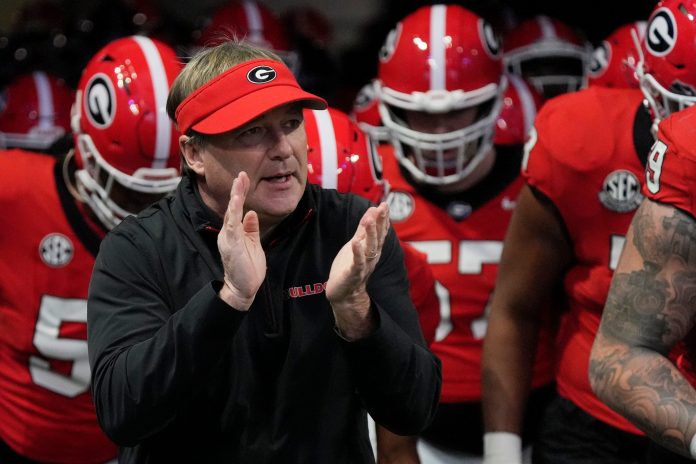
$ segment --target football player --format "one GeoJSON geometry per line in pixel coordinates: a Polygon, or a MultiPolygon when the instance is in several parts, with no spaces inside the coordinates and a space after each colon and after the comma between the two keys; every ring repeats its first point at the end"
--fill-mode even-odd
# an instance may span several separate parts
{"type": "Polygon", "coordinates": [[[0,206],[5,213],[0,220],[3,232],[0,236],[0,385],[0,462],[33,462],[100,463],[116,458],[117,448],[100,429],[90,394],[90,372],[87,349],[87,293],[93,265],[101,239],[128,214],[135,214],[151,202],[173,190],[179,182],[178,134],[165,113],[167,90],[182,66],[171,47],[144,37],[131,36],[108,43],[89,61],[82,74],[73,108],[72,121],[76,149],[59,159],[21,150],[0,151],[0,206]]]}
{"type": "Polygon", "coordinates": [[[696,107],[690,107],[669,117],[660,124],[657,139],[649,155],[646,170],[645,199],[633,218],[622,254],[615,272],[591,355],[589,375],[592,386],[597,396],[659,443],[684,456],[696,459],[696,340],[693,328],[696,321],[696,307],[690,290],[696,270],[696,255],[693,247],[696,241],[696,208],[694,184],[696,177],[696,107]]]}
{"type": "MultiPolygon", "coordinates": [[[[503,239],[522,183],[519,173],[523,145],[493,145],[492,141],[506,86],[499,41],[490,23],[461,6],[438,4],[420,8],[403,19],[388,36],[380,53],[376,86],[381,120],[389,135],[389,144],[380,146],[384,167],[384,175],[392,187],[388,199],[392,224],[401,240],[426,253],[436,279],[440,306],[440,319],[431,349],[442,360],[443,382],[440,406],[436,417],[419,442],[420,457],[425,462],[459,462],[463,459],[481,460],[482,446],[480,361],[483,338],[486,331],[489,302],[494,287],[503,239]]],[[[530,412],[545,401],[553,375],[552,332],[549,327],[539,338],[538,356],[533,381],[538,390],[530,398],[530,412]]]]}
{"type": "Polygon", "coordinates": [[[507,74],[508,86],[504,93],[500,112],[496,120],[494,137],[493,141],[495,145],[515,145],[524,144],[527,136],[532,127],[537,113],[543,103],[541,95],[523,79],[513,74],[507,74]]]}
{"type": "Polygon", "coordinates": [[[523,78],[532,84],[545,100],[561,94],[578,90],[587,85],[587,73],[591,50],[589,42],[577,31],[558,19],[541,15],[523,21],[509,31],[504,38],[504,60],[507,71],[523,78]]]}
{"type": "Polygon", "coordinates": [[[548,100],[539,112],[525,154],[522,169],[526,184],[522,190],[505,241],[484,349],[483,367],[485,420],[488,440],[486,444],[487,463],[500,463],[500,453],[509,458],[504,462],[518,462],[519,448],[513,444],[520,432],[540,316],[538,307],[561,290],[567,299],[568,311],[563,315],[556,349],[558,365],[556,379],[558,395],[544,413],[539,440],[534,447],[535,460],[542,463],[574,463],[597,462],[628,463],[673,462],[675,455],[666,456],[631,423],[605,405],[591,390],[587,372],[590,352],[631,217],[642,201],[641,180],[653,138],[651,126],[662,118],[695,102],[696,76],[694,40],[696,36],[696,1],[666,0],[656,6],[650,17],[642,47],[642,59],[637,68],[641,89],[593,87],[548,100]]]}
{"type": "Polygon", "coordinates": [[[637,21],[632,23],[624,24],[615,30],[594,50],[588,74],[588,85],[600,85],[608,87],[626,87],[639,88],[639,82],[636,69],[639,59],[639,44],[644,38],[646,21],[637,21]]]}
{"type": "Polygon", "coordinates": [[[18,148],[54,154],[64,154],[69,148],[72,137],[70,133],[70,109],[74,99],[74,91],[61,79],[42,71],[21,75],[12,80],[0,93],[0,149],[18,148]]]}
{"type": "MultiPolygon", "coordinates": [[[[382,178],[382,164],[381,159],[366,135],[345,113],[331,107],[327,111],[305,110],[305,127],[307,135],[308,155],[308,182],[335,189],[342,193],[350,192],[364,197],[377,205],[387,197],[388,183],[382,178]]],[[[418,314],[422,332],[428,347],[433,342],[439,318],[439,302],[435,285],[435,280],[426,255],[407,243],[401,242],[404,253],[404,262],[409,280],[410,295],[418,314]]],[[[404,463],[417,458],[416,443],[415,437],[403,437],[392,433],[382,427],[376,429],[378,461],[383,463],[398,462],[404,463]]]]}
{"type": "Polygon", "coordinates": [[[256,45],[269,49],[281,57],[288,66],[296,75],[299,71],[298,54],[293,50],[282,23],[280,19],[275,13],[262,3],[254,0],[243,0],[241,1],[228,1],[217,8],[201,32],[197,42],[199,46],[211,47],[229,39],[232,35],[256,45]]]}

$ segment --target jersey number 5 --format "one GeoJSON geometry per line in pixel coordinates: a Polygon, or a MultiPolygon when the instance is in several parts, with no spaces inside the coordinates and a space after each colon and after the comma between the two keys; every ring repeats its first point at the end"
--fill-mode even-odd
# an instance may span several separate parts
{"type": "Polygon", "coordinates": [[[90,375],[87,350],[87,341],[60,337],[61,325],[65,322],[81,323],[86,324],[87,316],[87,301],[83,299],[68,299],[45,295],[42,298],[33,339],[33,343],[41,356],[30,356],[29,361],[29,369],[34,383],[56,393],[69,397],[75,397],[87,391],[89,387],[90,375]],[[69,376],[51,370],[50,359],[66,361],[73,361],[69,376]]]}

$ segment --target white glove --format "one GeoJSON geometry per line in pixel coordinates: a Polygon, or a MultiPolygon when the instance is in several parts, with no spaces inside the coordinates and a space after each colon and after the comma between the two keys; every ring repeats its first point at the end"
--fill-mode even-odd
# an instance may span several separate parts
{"type": "Polygon", "coordinates": [[[522,464],[522,443],[521,438],[517,434],[506,432],[489,432],[484,434],[484,455],[483,464],[522,464]]]}

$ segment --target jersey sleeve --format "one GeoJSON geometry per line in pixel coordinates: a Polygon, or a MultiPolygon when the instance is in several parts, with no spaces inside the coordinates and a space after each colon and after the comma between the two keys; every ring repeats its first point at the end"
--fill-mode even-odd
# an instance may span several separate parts
{"type": "Polygon", "coordinates": [[[540,191],[546,196],[552,199],[558,195],[558,189],[555,183],[556,179],[563,177],[564,163],[560,162],[559,158],[564,152],[557,141],[560,140],[559,127],[557,123],[558,115],[563,115],[563,111],[554,101],[550,101],[543,107],[537,118],[526,143],[521,173],[527,184],[540,191]]]}
{"type": "Polygon", "coordinates": [[[650,152],[646,166],[646,181],[644,187],[645,194],[653,200],[673,206],[696,217],[696,188],[696,133],[696,107],[690,107],[665,120],[660,124],[657,139],[650,152]]]}

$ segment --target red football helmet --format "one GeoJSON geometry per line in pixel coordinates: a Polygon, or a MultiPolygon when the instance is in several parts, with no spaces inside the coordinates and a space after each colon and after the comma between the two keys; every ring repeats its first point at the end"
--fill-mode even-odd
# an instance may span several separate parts
{"type": "Polygon", "coordinates": [[[113,41],[101,49],[86,65],[79,84],[72,117],[72,126],[75,137],[77,169],[76,176],[78,190],[86,202],[105,226],[112,228],[126,216],[137,212],[144,206],[176,188],[179,181],[179,158],[178,133],[166,114],[166,100],[170,86],[181,69],[180,61],[173,50],[161,42],[141,36],[131,36],[113,41]]]}
{"type": "Polygon", "coordinates": [[[0,148],[23,148],[31,150],[44,151],[49,150],[54,143],[70,132],[70,109],[74,100],[74,92],[62,80],[41,71],[22,75],[13,80],[0,94],[0,148]]]}
{"type": "Polygon", "coordinates": [[[388,185],[382,177],[381,159],[357,124],[341,111],[331,108],[327,110],[304,110],[308,149],[308,182],[345,193],[350,192],[361,196],[375,203],[381,202],[386,196],[388,185]]]}
{"type": "Polygon", "coordinates": [[[541,15],[523,21],[516,27],[507,33],[504,39],[504,61],[508,72],[518,75],[529,81],[546,100],[560,94],[578,90],[586,86],[586,79],[591,50],[589,43],[566,24],[554,18],[541,15]]]}
{"type": "Polygon", "coordinates": [[[595,85],[618,88],[638,88],[639,84],[636,70],[639,59],[639,48],[645,34],[646,21],[638,21],[618,27],[594,50],[588,76],[588,85],[595,85]]]}
{"type": "Polygon", "coordinates": [[[656,5],[648,21],[645,38],[642,44],[642,59],[637,68],[640,85],[653,118],[653,131],[657,130],[657,124],[671,114],[696,103],[696,0],[664,0],[656,5]]]}
{"type": "Polygon", "coordinates": [[[379,112],[379,100],[377,97],[375,87],[375,81],[371,81],[360,89],[354,101],[351,116],[368,136],[375,147],[380,143],[389,140],[389,134],[385,127],[383,126],[379,112]]]}
{"type": "Polygon", "coordinates": [[[215,46],[227,39],[232,35],[256,45],[271,50],[281,57],[288,67],[295,73],[298,68],[298,60],[297,53],[292,50],[280,18],[271,10],[259,2],[252,0],[243,0],[239,1],[232,1],[219,7],[214,13],[210,21],[203,29],[197,43],[201,46],[215,46]]]}
{"type": "Polygon", "coordinates": [[[465,178],[491,153],[492,137],[506,82],[500,56],[500,44],[490,24],[465,8],[454,5],[433,5],[420,8],[402,20],[389,34],[380,52],[377,86],[381,121],[388,130],[398,160],[418,182],[434,185],[446,185],[455,183],[465,178]],[[407,111],[453,116],[469,109],[476,109],[476,119],[467,127],[436,133],[423,132],[411,128],[405,121],[407,111]]]}
{"type": "Polygon", "coordinates": [[[519,76],[508,75],[508,86],[504,94],[502,108],[496,122],[496,129],[494,139],[495,145],[503,145],[524,144],[529,131],[532,127],[538,110],[543,102],[541,95],[519,76]]]}

